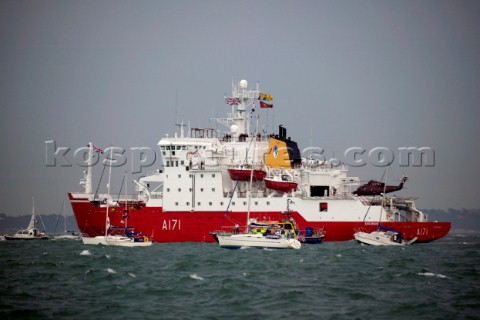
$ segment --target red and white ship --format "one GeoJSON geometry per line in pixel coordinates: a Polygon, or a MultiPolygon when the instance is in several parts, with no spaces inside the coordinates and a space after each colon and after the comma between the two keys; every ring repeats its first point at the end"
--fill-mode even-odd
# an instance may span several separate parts
{"type": "MultiPolygon", "coordinates": [[[[94,193],[92,186],[92,167],[88,166],[85,176],[81,182],[85,191],[68,193],[79,230],[84,236],[93,237],[105,234],[105,214],[108,207],[108,220],[111,225],[120,225],[128,215],[128,224],[138,232],[148,235],[156,242],[211,242],[215,240],[210,233],[219,230],[232,231],[236,224],[241,232],[245,231],[246,215],[258,221],[294,219],[299,229],[304,231],[307,227],[327,230],[323,241],[342,241],[353,240],[356,230],[376,231],[378,224],[403,232],[407,239],[417,238],[417,242],[428,242],[445,236],[450,230],[451,222],[428,221],[426,214],[417,209],[413,197],[356,196],[351,192],[359,183],[359,178],[347,176],[346,165],[334,166],[330,163],[308,158],[302,158],[296,142],[287,137],[286,128],[280,126],[279,134],[260,134],[258,128],[258,117],[253,117],[251,111],[259,100],[270,100],[271,96],[260,92],[258,84],[255,89],[249,89],[247,81],[243,80],[233,86],[232,97],[227,100],[232,109],[226,118],[215,119],[226,127],[226,132],[208,128],[194,128],[186,135],[182,125],[179,133],[161,138],[158,144],[162,157],[163,169],[134,181],[137,194],[126,196],[94,193]],[[280,179],[268,179],[264,173],[269,173],[268,177],[288,177],[285,182],[280,179]],[[251,179],[245,179],[245,168],[250,168],[251,179]]],[[[90,142],[89,164],[91,164],[94,148],[90,142]]]]}

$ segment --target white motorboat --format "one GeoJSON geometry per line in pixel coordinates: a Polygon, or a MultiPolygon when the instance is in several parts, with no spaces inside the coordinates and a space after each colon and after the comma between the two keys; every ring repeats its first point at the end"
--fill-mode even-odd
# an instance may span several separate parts
{"type": "Polygon", "coordinates": [[[86,237],[82,237],[83,243],[89,245],[97,245],[99,244],[109,246],[137,247],[150,246],[152,245],[152,241],[147,238],[136,238],[118,235],[108,235],[106,236],[86,237]]]}
{"type": "Polygon", "coordinates": [[[5,240],[47,240],[48,236],[44,233],[39,231],[36,226],[37,224],[37,220],[35,216],[35,204],[32,198],[33,204],[32,211],[32,215],[28,226],[27,229],[20,230],[16,232],[13,236],[5,235],[4,236],[5,240]]]}
{"type": "Polygon", "coordinates": [[[414,243],[417,239],[416,237],[409,240],[404,238],[403,234],[395,230],[383,227],[379,224],[378,230],[369,233],[363,231],[359,231],[354,234],[355,239],[360,242],[365,244],[377,246],[405,246],[414,243]]]}
{"type": "Polygon", "coordinates": [[[292,238],[288,238],[282,235],[266,235],[250,233],[246,234],[238,234],[224,235],[218,234],[217,236],[220,247],[234,249],[245,247],[265,248],[286,249],[301,249],[301,243],[297,240],[292,238]]]}

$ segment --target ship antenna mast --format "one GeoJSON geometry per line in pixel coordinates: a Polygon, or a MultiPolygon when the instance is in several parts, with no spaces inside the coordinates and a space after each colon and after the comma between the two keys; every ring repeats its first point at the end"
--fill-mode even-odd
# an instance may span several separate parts
{"type": "Polygon", "coordinates": [[[232,107],[232,111],[227,118],[212,118],[230,129],[231,133],[237,138],[241,135],[250,134],[250,128],[249,121],[246,110],[248,106],[254,108],[255,104],[254,103],[255,99],[258,99],[259,93],[259,86],[258,81],[255,89],[248,89],[248,84],[247,80],[242,80],[238,82],[238,85],[234,84],[232,79],[232,97],[228,99],[232,107]]]}
{"type": "Polygon", "coordinates": [[[187,126],[183,123],[183,119],[179,124],[178,117],[178,94],[176,89],[175,100],[175,125],[176,127],[180,127],[180,137],[183,138],[184,138],[184,127],[187,126]]]}

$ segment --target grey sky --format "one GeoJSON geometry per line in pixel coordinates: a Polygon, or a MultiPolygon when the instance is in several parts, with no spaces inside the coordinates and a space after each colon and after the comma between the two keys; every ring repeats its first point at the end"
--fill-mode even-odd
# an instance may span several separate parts
{"type": "MultiPolygon", "coordinates": [[[[71,167],[47,167],[45,163],[45,140],[55,140],[58,146],[78,148],[90,141],[101,147],[112,145],[124,147],[143,146],[155,148],[161,136],[174,131],[176,102],[178,118],[197,126],[216,126],[208,118],[222,115],[230,109],[223,102],[224,94],[230,92],[232,79],[246,79],[252,84],[259,80],[261,89],[274,96],[274,111],[269,111],[269,120],[287,126],[289,135],[303,148],[311,145],[324,148],[328,157],[342,155],[347,148],[358,146],[368,150],[380,146],[396,150],[400,147],[432,147],[435,151],[435,167],[399,168],[397,158],[390,170],[390,179],[396,184],[404,172],[410,179],[403,194],[419,196],[419,208],[478,208],[479,155],[480,49],[480,1],[110,1],[5,1],[0,2],[0,130],[3,151],[0,163],[0,211],[12,215],[29,213],[33,195],[42,213],[58,212],[67,191],[81,191],[78,183],[83,169],[75,164],[71,167]]],[[[368,165],[362,168],[353,168],[350,173],[364,180],[382,177],[385,169],[368,165]]],[[[120,183],[125,168],[114,169],[114,185],[120,183]]],[[[97,181],[102,167],[96,166],[95,171],[97,181]]]]}

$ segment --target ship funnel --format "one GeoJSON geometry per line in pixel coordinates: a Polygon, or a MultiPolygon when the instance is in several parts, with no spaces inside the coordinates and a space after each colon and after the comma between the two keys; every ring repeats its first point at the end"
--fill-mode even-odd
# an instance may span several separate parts
{"type": "Polygon", "coordinates": [[[287,129],[282,126],[284,125],[279,125],[279,139],[285,141],[287,136],[287,129]]]}

